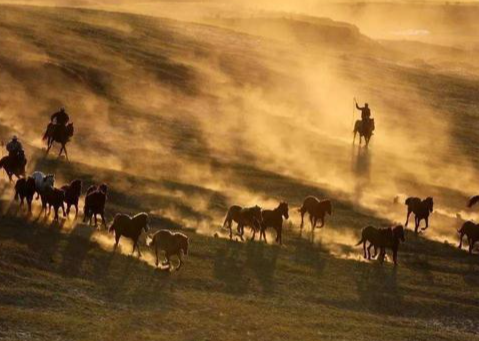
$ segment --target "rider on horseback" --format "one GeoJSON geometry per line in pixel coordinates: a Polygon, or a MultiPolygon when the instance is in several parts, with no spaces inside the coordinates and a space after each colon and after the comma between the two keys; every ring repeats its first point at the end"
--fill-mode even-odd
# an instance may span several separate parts
{"type": "MultiPolygon", "coordinates": [[[[372,121],[371,116],[371,112],[368,103],[365,103],[364,107],[360,107],[357,102],[355,104],[357,109],[361,111],[361,120],[362,124],[366,127],[370,127],[373,122],[372,121]]],[[[371,135],[373,134],[371,131],[371,135]]],[[[371,129],[374,130],[374,129],[375,128],[371,129]]]]}
{"type": "Polygon", "coordinates": [[[62,108],[57,112],[56,112],[51,116],[51,120],[43,137],[43,141],[53,136],[56,130],[64,129],[68,123],[70,118],[69,117],[64,108],[62,108]]]}
{"type": "Polygon", "coordinates": [[[26,164],[26,160],[25,155],[22,144],[21,143],[18,139],[17,136],[14,135],[9,143],[7,143],[6,148],[9,154],[8,156],[11,161],[11,165],[17,165],[13,167],[22,167],[26,164]]]}
{"type": "Polygon", "coordinates": [[[51,123],[64,126],[68,124],[69,120],[69,115],[66,113],[64,108],[61,108],[60,111],[59,111],[55,113],[51,116],[51,123]]]}

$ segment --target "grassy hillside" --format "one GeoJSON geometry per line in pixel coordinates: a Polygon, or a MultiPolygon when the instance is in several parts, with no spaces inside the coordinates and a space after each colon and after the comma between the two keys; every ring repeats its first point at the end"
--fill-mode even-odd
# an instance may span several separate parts
{"type": "MultiPolygon", "coordinates": [[[[175,20],[89,10],[0,6],[0,132],[3,139],[16,132],[26,144],[29,169],[55,173],[59,185],[79,177],[88,185],[105,181],[111,186],[106,216],[110,222],[116,212],[150,212],[153,228],[182,229],[191,239],[191,252],[182,271],[168,273],[155,268],[142,236],[143,261],[129,256],[131,245],[121,242],[121,252],[112,253],[112,236],[70,219],[56,224],[39,216],[38,206],[32,217],[26,217],[12,200],[12,186],[2,180],[0,244],[0,339],[11,340],[243,340],[247,339],[298,340],[469,340],[478,338],[478,258],[457,250],[456,229],[464,219],[477,216],[463,207],[467,197],[476,190],[475,175],[478,165],[475,97],[476,78],[456,72],[444,73],[410,61],[419,57],[397,44],[371,41],[351,26],[303,17],[281,21],[281,27],[307,39],[281,39],[281,35],[247,31],[226,21],[201,25],[175,20]],[[430,230],[418,237],[408,232],[400,251],[399,267],[363,261],[360,248],[354,246],[364,225],[387,225],[405,218],[403,202],[406,195],[433,195],[437,203],[430,230]],[[273,245],[274,236],[268,235],[269,243],[228,241],[220,227],[229,204],[275,206],[281,200],[289,201],[291,218],[285,225],[285,246],[273,245]],[[40,138],[50,113],[64,104],[75,122],[76,134],[69,148],[71,163],[44,156],[40,138]],[[351,96],[371,102],[379,126],[369,151],[351,146],[351,96]],[[333,198],[334,212],[325,229],[311,233],[309,226],[300,234],[297,209],[306,195],[333,198]],[[336,27],[346,27],[354,42],[365,48],[351,52],[332,41],[322,39],[324,32],[337,35],[336,27]]],[[[264,18],[263,27],[270,27],[278,18],[264,18]]],[[[453,50],[446,59],[453,60],[457,54],[453,50]]]]}

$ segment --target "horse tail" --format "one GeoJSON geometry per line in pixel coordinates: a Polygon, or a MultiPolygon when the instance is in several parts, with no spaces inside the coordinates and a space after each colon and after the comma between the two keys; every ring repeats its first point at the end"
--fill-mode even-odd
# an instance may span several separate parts
{"type": "Polygon", "coordinates": [[[358,246],[365,242],[365,240],[363,236],[360,241],[356,244],[354,245],[357,246],[358,246]]]}
{"type": "Polygon", "coordinates": [[[226,216],[222,227],[225,228],[226,224],[231,225],[232,221],[231,214],[229,210],[228,211],[226,216]]]}

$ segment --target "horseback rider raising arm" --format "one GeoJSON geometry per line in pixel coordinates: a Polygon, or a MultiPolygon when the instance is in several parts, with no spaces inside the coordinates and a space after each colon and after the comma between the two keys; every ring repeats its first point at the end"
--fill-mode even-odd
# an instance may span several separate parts
{"type": "Polygon", "coordinates": [[[356,101],[356,108],[361,111],[361,117],[363,121],[366,121],[370,119],[371,115],[371,112],[368,103],[367,104],[366,102],[364,107],[359,107],[359,106],[356,101]]]}

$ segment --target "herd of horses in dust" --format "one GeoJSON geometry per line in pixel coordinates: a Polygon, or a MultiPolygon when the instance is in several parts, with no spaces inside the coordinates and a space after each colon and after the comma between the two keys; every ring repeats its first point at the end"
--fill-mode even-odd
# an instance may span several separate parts
{"type": "MultiPolygon", "coordinates": [[[[18,179],[15,185],[15,201],[20,200],[20,208],[27,202],[29,215],[32,211],[32,203],[36,193],[36,200],[41,200],[41,212],[47,217],[54,211],[54,221],[59,222],[59,210],[61,209],[64,217],[69,218],[71,208],[75,207],[75,220],[78,216],[80,199],[83,185],[81,180],[77,179],[59,188],[55,187],[55,176],[37,171],[27,177],[24,170],[22,175],[15,174],[18,179]]],[[[397,265],[397,256],[400,243],[405,241],[405,229],[408,226],[410,215],[414,214],[415,234],[429,228],[429,217],[433,210],[434,202],[432,196],[422,200],[416,197],[410,197],[405,200],[407,211],[405,227],[400,225],[386,228],[367,226],[362,230],[361,239],[355,246],[362,245],[364,258],[368,260],[376,258],[383,264],[387,248],[392,251],[394,265],[397,265]],[[425,220],[425,227],[420,229],[420,222],[425,220]],[[375,250],[371,255],[371,248],[375,250]]],[[[228,210],[222,228],[229,230],[229,238],[233,240],[233,223],[237,224],[237,235],[242,241],[245,227],[250,228],[252,232],[251,241],[259,231],[259,239],[266,242],[266,230],[270,228],[276,231],[276,242],[282,246],[282,232],[284,219],[289,219],[289,203],[281,202],[275,209],[269,210],[256,206],[251,207],[231,206],[228,210]]],[[[165,258],[161,263],[163,269],[172,271],[171,257],[176,256],[179,261],[178,270],[183,264],[182,255],[188,255],[189,238],[185,234],[164,229],[160,229],[155,233],[146,237],[146,244],[155,251],[157,268],[160,264],[159,253],[163,251],[165,258]]],[[[122,236],[133,241],[132,255],[137,251],[138,257],[141,257],[139,238],[143,231],[149,232],[149,217],[147,213],[140,213],[133,216],[117,213],[108,229],[108,233],[114,233],[115,237],[114,252],[122,236]]],[[[98,214],[101,218],[102,224],[106,229],[105,211],[108,195],[108,186],[104,184],[90,186],[86,191],[83,212],[83,222],[89,221],[89,225],[98,226],[98,214]]],[[[320,228],[324,227],[326,215],[332,215],[332,202],[327,199],[320,200],[313,196],[308,196],[298,210],[301,216],[301,232],[304,225],[304,216],[308,213],[313,235],[319,219],[320,228]]],[[[472,253],[474,245],[479,239],[479,225],[467,220],[458,231],[460,238],[459,248],[462,248],[463,237],[466,236],[469,244],[469,253],[472,253]]],[[[479,200],[479,195],[469,199],[468,207],[475,205],[479,200]]],[[[0,169],[4,163],[5,156],[0,162],[0,169]]],[[[52,146],[49,140],[47,154],[52,146]]],[[[66,151],[64,142],[61,147],[66,151]]],[[[7,173],[12,183],[11,175],[7,173]]]]}

